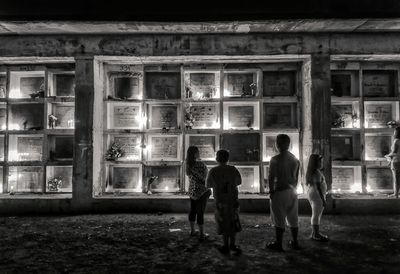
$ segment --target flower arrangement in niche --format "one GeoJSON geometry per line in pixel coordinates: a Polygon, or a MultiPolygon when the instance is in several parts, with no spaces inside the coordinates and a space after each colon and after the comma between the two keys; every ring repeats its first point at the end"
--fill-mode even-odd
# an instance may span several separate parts
{"type": "Polygon", "coordinates": [[[158,178],[158,176],[151,175],[148,177],[147,186],[147,194],[150,195],[152,194],[151,190],[151,186],[158,178]]]}
{"type": "Polygon", "coordinates": [[[35,91],[34,92],[29,94],[29,95],[32,99],[37,98],[44,98],[44,92],[45,88],[44,87],[44,83],[42,83],[39,88],[39,90],[35,91]]]}
{"type": "Polygon", "coordinates": [[[51,179],[48,181],[48,190],[51,192],[58,192],[62,184],[62,178],[60,177],[56,177],[51,179]]]}
{"type": "Polygon", "coordinates": [[[190,105],[186,107],[185,112],[185,118],[184,123],[187,129],[192,129],[192,128],[194,124],[195,118],[194,118],[191,110],[191,106],[190,105]]]}
{"type": "Polygon", "coordinates": [[[343,128],[345,124],[345,117],[343,115],[337,114],[336,114],[334,118],[333,116],[332,123],[332,127],[335,128],[343,128]]]}
{"type": "Polygon", "coordinates": [[[49,128],[53,129],[54,127],[55,129],[56,123],[56,122],[58,119],[55,115],[51,114],[49,115],[48,116],[48,124],[49,128]]]}
{"type": "Polygon", "coordinates": [[[114,161],[119,158],[125,155],[123,154],[125,153],[123,149],[123,145],[122,145],[118,143],[114,142],[107,151],[105,157],[106,160],[110,161],[114,161]]]}
{"type": "Polygon", "coordinates": [[[242,91],[241,97],[242,95],[242,97],[253,96],[256,94],[257,85],[256,83],[252,83],[249,85],[250,89],[244,87],[246,86],[243,86],[242,91]]]}

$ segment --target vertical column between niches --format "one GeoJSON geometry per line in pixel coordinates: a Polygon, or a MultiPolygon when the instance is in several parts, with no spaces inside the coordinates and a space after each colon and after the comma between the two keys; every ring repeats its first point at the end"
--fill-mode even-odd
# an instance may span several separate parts
{"type": "Polygon", "coordinates": [[[92,201],[93,167],[93,132],[94,88],[94,61],[93,56],[81,56],[75,58],[75,78],[76,82],[75,87],[75,119],[74,150],[73,173],[73,204],[74,210],[79,211],[89,210],[92,201]]]}

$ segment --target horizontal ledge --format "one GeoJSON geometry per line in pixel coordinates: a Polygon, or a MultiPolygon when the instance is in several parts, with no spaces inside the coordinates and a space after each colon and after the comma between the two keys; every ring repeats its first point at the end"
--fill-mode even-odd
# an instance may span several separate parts
{"type": "Polygon", "coordinates": [[[0,21],[0,35],[5,35],[16,34],[20,35],[43,34],[141,34],[145,33],[154,34],[163,34],[167,33],[176,34],[185,34],[196,33],[200,34],[219,33],[276,33],[283,32],[292,33],[345,32],[396,32],[400,31],[400,18],[388,19],[383,18],[379,19],[363,18],[357,19],[297,19],[275,20],[236,21],[224,22],[220,21],[212,22],[138,22],[118,21],[114,22],[96,21],[87,22],[81,21],[0,21]]]}

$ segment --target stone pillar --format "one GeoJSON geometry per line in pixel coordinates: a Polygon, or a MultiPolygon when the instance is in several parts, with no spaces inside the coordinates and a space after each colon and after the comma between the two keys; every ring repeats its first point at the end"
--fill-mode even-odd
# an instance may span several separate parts
{"type": "Polygon", "coordinates": [[[330,78],[330,56],[327,54],[315,54],[311,56],[311,104],[312,144],[312,152],[320,154],[324,156],[323,166],[324,164],[324,173],[328,185],[328,189],[330,189],[332,181],[330,146],[331,124],[331,115],[330,111],[331,105],[330,78]]]}
{"type": "Polygon", "coordinates": [[[75,58],[76,62],[75,67],[75,78],[76,82],[75,89],[75,124],[74,147],[73,176],[73,195],[72,204],[74,212],[81,212],[90,211],[92,199],[93,163],[93,129],[93,113],[94,91],[94,71],[93,56],[79,56],[75,58]]]}

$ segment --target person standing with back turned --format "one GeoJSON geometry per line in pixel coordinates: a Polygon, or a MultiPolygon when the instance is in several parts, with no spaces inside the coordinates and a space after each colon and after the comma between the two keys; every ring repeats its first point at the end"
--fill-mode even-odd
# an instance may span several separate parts
{"type": "Polygon", "coordinates": [[[288,135],[284,134],[279,134],[276,139],[276,146],[279,152],[279,154],[271,158],[268,178],[270,194],[270,200],[271,218],[275,228],[276,236],[276,240],[267,244],[267,248],[278,251],[283,251],[282,244],[283,236],[285,229],[285,220],[290,228],[292,236],[292,240],[289,243],[292,249],[299,249],[297,237],[298,235],[298,202],[296,190],[298,181],[299,168],[300,164],[298,159],[293,154],[288,151],[290,143],[290,139],[288,135]]]}

